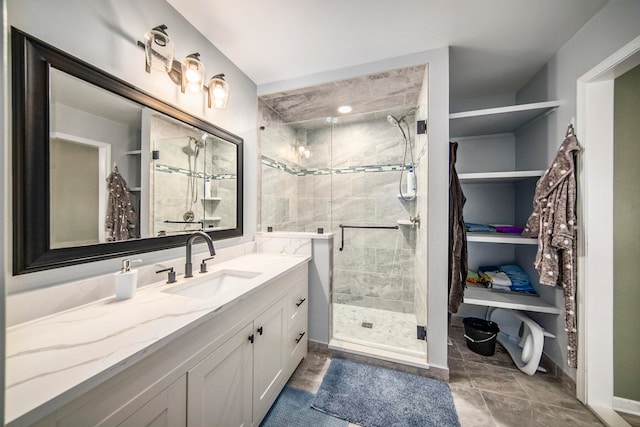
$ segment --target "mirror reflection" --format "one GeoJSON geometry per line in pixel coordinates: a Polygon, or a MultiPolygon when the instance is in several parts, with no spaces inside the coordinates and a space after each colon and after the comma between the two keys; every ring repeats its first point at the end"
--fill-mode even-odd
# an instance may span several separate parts
{"type": "Polygon", "coordinates": [[[197,230],[212,231],[235,229],[237,225],[236,204],[237,190],[237,146],[228,141],[76,78],[55,68],[50,68],[50,169],[50,248],[54,249],[186,233],[197,230]]]}

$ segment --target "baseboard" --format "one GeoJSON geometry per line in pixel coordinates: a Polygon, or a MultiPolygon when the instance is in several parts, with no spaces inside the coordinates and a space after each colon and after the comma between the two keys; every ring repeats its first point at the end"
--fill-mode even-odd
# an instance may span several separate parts
{"type": "Polygon", "coordinates": [[[618,397],[614,396],[613,398],[612,405],[614,410],[638,416],[640,416],[640,402],[628,399],[618,397]]]}
{"type": "Polygon", "coordinates": [[[589,408],[606,426],[611,427],[629,427],[629,425],[624,418],[623,418],[615,411],[612,408],[595,406],[590,405],[589,408]]]}
{"type": "Polygon", "coordinates": [[[545,367],[547,370],[549,372],[556,376],[564,388],[568,391],[574,396],[576,396],[576,383],[574,379],[570,377],[567,373],[550,358],[545,354],[543,353],[541,362],[541,366],[545,367]]]}

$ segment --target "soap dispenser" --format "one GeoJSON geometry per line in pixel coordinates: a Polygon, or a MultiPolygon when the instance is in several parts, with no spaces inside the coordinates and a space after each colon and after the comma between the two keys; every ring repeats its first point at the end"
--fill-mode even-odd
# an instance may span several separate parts
{"type": "Polygon", "coordinates": [[[138,270],[131,269],[132,264],[142,262],[141,259],[135,260],[123,259],[122,264],[121,271],[114,275],[115,285],[115,295],[117,300],[128,299],[134,296],[137,286],[137,276],[138,270]]]}

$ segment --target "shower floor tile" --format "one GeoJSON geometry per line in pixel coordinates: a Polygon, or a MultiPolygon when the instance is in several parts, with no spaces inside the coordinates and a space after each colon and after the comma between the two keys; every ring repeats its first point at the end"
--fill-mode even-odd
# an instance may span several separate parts
{"type": "Polygon", "coordinates": [[[411,313],[403,313],[365,307],[333,303],[333,337],[337,339],[352,340],[369,343],[373,345],[397,348],[425,354],[425,343],[416,339],[417,325],[415,314],[411,313]]]}

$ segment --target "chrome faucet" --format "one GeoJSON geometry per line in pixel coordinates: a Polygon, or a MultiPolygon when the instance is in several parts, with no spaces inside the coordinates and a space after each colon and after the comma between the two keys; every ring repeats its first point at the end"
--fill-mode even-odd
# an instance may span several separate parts
{"type": "Polygon", "coordinates": [[[202,231],[196,231],[187,239],[186,246],[186,255],[185,272],[184,277],[187,278],[193,277],[192,270],[192,247],[193,243],[196,239],[200,237],[204,239],[208,246],[211,257],[216,255],[214,246],[213,241],[209,235],[202,231]]]}

